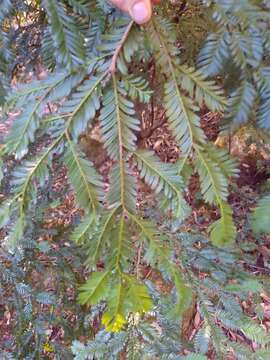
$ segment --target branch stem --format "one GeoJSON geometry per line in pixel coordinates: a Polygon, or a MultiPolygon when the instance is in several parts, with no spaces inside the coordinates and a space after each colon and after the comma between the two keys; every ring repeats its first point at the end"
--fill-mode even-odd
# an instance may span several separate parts
{"type": "Polygon", "coordinates": [[[110,70],[111,74],[115,74],[116,70],[116,66],[117,60],[125,42],[126,41],[132,27],[134,23],[134,21],[131,21],[127,27],[122,38],[117,47],[115,50],[114,55],[113,55],[110,67],[110,70]]]}

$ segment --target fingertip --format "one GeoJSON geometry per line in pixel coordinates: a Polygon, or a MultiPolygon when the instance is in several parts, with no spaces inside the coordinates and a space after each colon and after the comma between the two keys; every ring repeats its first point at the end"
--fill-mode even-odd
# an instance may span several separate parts
{"type": "Polygon", "coordinates": [[[147,23],[150,19],[152,15],[151,5],[150,7],[147,1],[145,1],[141,0],[136,2],[131,6],[130,11],[129,11],[132,18],[137,24],[143,24],[147,23]]]}

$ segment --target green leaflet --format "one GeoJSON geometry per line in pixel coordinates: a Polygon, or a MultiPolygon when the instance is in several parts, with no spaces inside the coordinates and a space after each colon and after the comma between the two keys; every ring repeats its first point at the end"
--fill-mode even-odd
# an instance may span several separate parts
{"type": "Polygon", "coordinates": [[[219,206],[221,214],[221,218],[211,225],[209,229],[211,233],[210,237],[213,243],[217,246],[224,246],[225,244],[229,244],[235,239],[236,231],[232,218],[232,211],[230,207],[226,202],[228,194],[228,178],[237,175],[237,171],[236,162],[228,156],[228,155],[224,150],[214,149],[208,146],[198,146],[195,147],[196,153],[195,168],[199,175],[200,179],[202,195],[207,203],[211,204],[215,204],[219,206]]]}
{"type": "Polygon", "coordinates": [[[244,81],[231,95],[225,117],[225,122],[229,123],[232,126],[236,128],[240,126],[248,121],[251,115],[254,104],[256,93],[254,86],[250,82],[244,81]]]}
{"type": "Polygon", "coordinates": [[[107,331],[117,332],[121,330],[127,321],[127,317],[129,313],[137,313],[141,314],[148,311],[152,308],[152,301],[149,294],[146,286],[138,281],[135,277],[126,274],[122,274],[119,279],[117,283],[112,287],[108,301],[108,307],[107,311],[103,315],[102,322],[105,326],[107,331]]]}
{"type": "Polygon", "coordinates": [[[196,155],[195,168],[198,173],[199,173],[200,177],[202,193],[206,202],[212,204],[216,202],[218,197],[219,198],[225,201],[227,197],[228,193],[228,182],[229,178],[238,176],[239,171],[237,167],[238,165],[236,160],[230,156],[226,150],[217,148],[210,144],[208,144],[203,146],[199,145],[195,146],[196,155]]]}
{"type": "Polygon", "coordinates": [[[147,244],[145,257],[145,261],[149,264],[154,267],[159,262],[162,267],[165,263],[165,267],[172,250],[168,247],[168,237],[159,230],[154,222],[147,220],[140,219],[138,216],[134,216],[130,214],[129,215],[132,221],[137,227],[140,234],[140,238],[142,243],[146,242],[147,244]]]}
{"type": "Polygon", "coordinates": [[[175,46],[176,36],[176,29],[175,25],[167,19],[157,16],[150,21],[147,25],[147,34],[149,45],[153,50],[157,65],[158,65],[167,76],[171,71],[171,66],[174,62],[177,62],[177,55],[179,55],[179,49],[175,46]]]}
{"type": "Polygon", "coordinates": [[[172,205],[175,210],[175,216],[179,218],[183,212],[181,208],[185,206],[185,201],[183,197],[182,193],[184,186],[182,178],[179,176],[177,167],[173,165],[162,162],[159,159],[153,152],[145,150],[137,150],[134,154],[134,161],[139,171],[140,178],[144,180],[146,184],[148,184],[158,195],[161,191],[172,205]]]}
{"type": "Polygon", "coordinates": [[[98,222],[95,229],[90,229],[92,230],[87,239],[85,244],[87,251],[87,255],[86,265],[95,265],[100,258],[107,249],[111,250],[112,244],[112,236],[111,232],[114,225],[115,217],[119,208],[116,207],[104,214],[98,222]]]}
{"type": "Polygon", "coordinates": [[[123,87],[124,87],[126,91],[128,96],[134,101],[138,99],[140,102],[144,103],[148,103],[150,100],[151,96],[153,92],[154,91],[150,90],[148,81],[144,78],[139,76],[129,75],[123,79],[123,87]]]}
{"type": "Polygon", "coordinates": [[[117,164],[112,167],[110,174],[110,188],[107,195],[107,199],[110,206],[118,206],[120,203],[123,208],[128,210],[134,212],[136,208],[137,188],[136,179],[133,175],[131,170],[128,166],[127,162],[123,161],[121,165],[117,164]]]}
{"type": "Polygon", "coordinates": [[[68,139],[68,144],[69,146],[65,154],[64,160],[68,170],[69,179],[75,191],[76,197],[79,205],[83,208],[88,212],[92,210],[95,214],[98,206],[98,199],[101,199],[103,184],[102,179],[95,169],[93,164],[85,158],[77,146],[72,142],[68,139]]]}
{"type": "Polygon", "coordinates": [[[227,106],[227,102],[222,89],[212,80],[207,80],[206,76],[202,71],[191,68],[184,64],[177,66],[180,71],[179,78],[179,85],[185,90],[189,92],[190,96],[194,98],[199,105],[201,106],[205,103],[207,107],[213,111],[222,111],[227,106]]]}
{"type": "Polygon", "coordinates": [[[170,127],[172,131],[184,154],[188,154],[190,151],[194,142],[197,140],[203,141],[205,137],[200,127],[199,116],[195,112],[199,110],[192,104],[191,100],[181,93],[181,91],[174,75],[174,77],[171,81],[166,83],[164,87],[164,100],[166,109],[166,113],[170,127]]]}
{"type": "Polygon", "coordinates": [[[6,201],[1,203],[0,212],[0,228],[2,228],[7,225],[10,219],[11,206],[11,202],[8,200],[6,201]]]}
{"type": "Polygon", "coordinates": [[[16,159],[22,159],[26,155],[28,151],[28,147],[30,143],[34,142],[35,138],[35,134],[40,125],[40,117],[39,113],[41,106],[41,101],[39,102],[32,100],[28,105],[26,109],[18,116],[10,132],[7,137],[6,142],[6,152],[10,154],[14,153],[16,159]]]}
{"type": "Polygon", "coordinates": [[[111,260],[117,268],[122,269],[126,268],[127,264],[130,259],[130,255],[133,253],[132,245],[129,232],[128,231],[128,227],[123,215],[122,214],[116,226],[113,229],[111,235],[111,260]]]}
{"type": "Polygon", "coordinates": [[[107,331],[117,332],[121,330],[126,323],[129,313],[139,313],[141,314],[150,310],[152,306],[152,302],[146,286],[131,275],[126,274],[114,273],[110,269],[110,271],[92,273],[87,281],[80,289],[78,300],[80,304],[94,305],[103,300],[107,300],[107,309],[103,315],[102,322],[105,326],[107,331]]]}
{"type": "Polygon", "coordinates": [[[41,124],[41,115],[44,105],[50,101],[54,101],[65,96],[68,96],[74,86],[84,77],[80,71],[75,73],[66,72],[53,76],[41,81],[37,81],[31,86],[27,85],[19,87],[17,91],[12,92],[7,99],[7,103],[10,107],[14,102],[19,108],[22,107],[21,112],[16,119],[5,141],[5,152],[9,154],[15,153],[15,159],[21,160],[28,152],[29,145],[35,141],[36,133],[41,124]]]}
{"type": "MultiPolygon", "coordinates": [[[[106,32],[101,36],[101,41],[98,45],[97,43],[96,49],[100,54],[107,55],[112,55],[119,44],[124,35],[125,32],[130,23],[130,19],[127,17],[119,17],[119,18],[109,24],[107,24],[108,27],[106,32]]],[[[100,23],[99,26],[101,26],[100,23]]]]}
{"type": "Polygon", "coordinates": [[[16,167],[12,173],[11,185],[13,186],[13,190],[16,196],[20,196],[20,200],[21,216],[26,211],[30,201],[36,198],[38,183],[43,187],[49,175],[48,170],[47,159],[50,149],[49,148],[39,156],[31,160],[26,160],[20,165],[16,167]]]}
{"type": "Polygon", "coordinates": [[[261,128],[269,129],[270,127],[269,114],[270,110],[270,95],[269,97],[270,91],[270,68],[268,67],[261,66],[255,73],[254,71],[253,77],[254,83],[260,98],[259,103],[259,105],[257,111],[257,119],[258,123],[261,128]]]}
{"type": "Polygon", "coordinates": [[[152,152],[147,150],[137,150],[134,154],[134,159],[140,173],[140,177],[154,190],[158,193],[162,191],[166,197],[171,198],[177,195],[183,187],[183,182],[181,178],[177,173],[176,167],[171,164],[164,163],[160,161],[158,157],[152,152]]]}
{"type": "Polygon", "coordinates": [[[172,309],[170,312],[172,316],[180,316],[182,315],[184,311],[188,309],[192,302],[192,289],[188,286],[186,284],[182,275],[180,271],[180,269],[178,269],[176,265],[172,265],[169,267],[169,271],[176,289],[177,303],[176,301],[175,309],[172,309]]]}
{"type": "Polygon", "coordinates": [[[98,302],[107,298],[110,288],[110,276],[111,270],[108,270],[104,272],[98,272],[92,273],[86,283],[80,287],[80,293],[78,297],[78,301],[80,304],[87,305],[94,305],[98,303],[98,302]]]}
{"type": "Polygon", "coordinates": [[[2,159],[0,157],[0,186],[4,177],[3,168],[4,164],[2,159]]]}
{"type": "Polygon", "coordinates": [[[124,149],[132,151],[135,150],[136,136],[134,132],[140,130],[138,119],[135,116],[135,111],[133,103],[125,97],[126,93],[124,89],[120,87],[117,79],[113,77],[112,87],[107,88],[104,94],[103,101],[103,107],[101,111],[100,120],[102,138],[104,142],[104,145],[110,157],[114,160],[122,161],[123,159],[122,153],[124,149]]]}
{"type": "Polygon", "coordinates": [[[228,194],[228,180],[224,173],[221,170],[219,164],[215,160],[211,158],[211,154],[205,148],[198,146],[196,149],[197,158],[196,156],[195,168],[198,173],[200,177],[201,188],[202,194],[206,202],[210,204],[214,204],[220,199],[226,201],[228,194]]]}
{"type": "Polygon", "coordinates": [[[115,76],[113,76],[112,87],[107,89],[104,95],[103,102],[103,106],[100,117],[101,132],[105,147],[110,157],[114,160],[119,161],[113,167],[111,171],[110,180],[111,186],[108,195],[108,200],[111,205],[121,204],[124,209],[134,211],[136,204],[136,184],[127,163],[124,152],[126,150],[135,150],[136,135],[133,133],[139,130],[139,121],[134,117],[135,112],[133,103],[125,97],[126,93],[124,89],[120,87],[118,81],[115,76]]]}
{"type": "Polygon", "coordinates": [[[106,73],[102,73],[97,76],[93,75],[89,79],[85,79],[82,84],[77,87],[75,92],[73,92],[71,99],[67,100],[64,104],[62,108],[60,108],[60,114],[69,117],[69,127],[72,137],[76,142],[80,134],[86,130],[88,122],[94,120],[97,111],[100,107],[100,100],[99,100],[101,93],[100,88],[102,80],[106,77],[106,73]]]}
{"type": "Polygon", "coordinates": [[[205,324],[200,328],[195,337],[195,349],[199,352],[203,354],[207,353],[210,342],[211,332],[211,328],[210,326],[206,324],[205,326],[205,324]]]}
{"type": "Polygon", "coordinates": [[[254,322],[250,322],[248,325],[248,323],[244,326],[242,327],[242,331],[248,338],[257,343],[262,345],[266,345],[270,343],[270,337],[259,325],[254,322]]]}
{"type": "Polygon", "coordinates": [[[148,291],[147,286],[140,282],[133,276],[127,275],[125,273],[123,278],[125,283],[126,283],[127,289],[127,293],[126,298],[125,300],[127,309],[130,309],[131,312],[138,313],[142,314],[143,313],[151,310],[153,303],[148,291]]]}
{"type": "Polygon", "coordinates": [[[192,291],[190,287],[186,285],[184,278],[181,273],[179,268],[170,260],[170,248],[168,248],[168,243],[165,242],[169,240],[162,233],[160,229],[156,229],[155,224],[145,220],[141,220],[136,217],[131,216],[132,221],[136,224],[141,231],[143,240],[144,239],[148,242],[147,246],[149,249],[146,255],[145,260],[155,267],[158,262],[160,268],[168,274],[172,280],[175,287],[177,300],[175,304],[174,303],[174,308],[170,309],[170,314],[173,316],[180,316],[189,306],[191,302],[192,298],[192,291]]]}
{"type": "Polygon", "coordinates": [[[270,233],[270,224],[269,220],[270,208],[270,195],[265,195],[259,200],[255,209],[251,217],[251,222],[253,231],[257,234],[262,233],[270,233]]]}
{"type": "Polygon", "coordinates": [[[233,284],[228,284],[225,288],[226,292],[227,291],[238,293],[248,293],[252,292],[253,293],[257,293],[263,290],[262,285],[258,280],[254,278],[255,279],[244,279],[242,282],[233,284]]]}
{"type": "Polygon", "coordinates": [[[92,232],[94,230],[95,226],[96,225],[94,220],[95,220],[94,214],[90,214],[92,215],[85,216],[85,217],[82,222],[78,225],[70,235],[70,239],[76,243],[76,244],[80,245],[84,244],[87,240],[89,238],[91,238],[92,232]]]}
{"type": "Polygon", "coordinates": [[[57,48],[59,57],[58,62],[65,65],[71,66],[75,65],[82,64],[84,60],[85,52],[83,45],[83,39],[82,35],[78,31],[75,20],[71,15],[67,13],[65,6],[60,2],[55,2],[51,0],[44,0],[43,2],[49,19],[51,35],[53,39],[55,48],[57,48]]]}
{"type": "Polygon", "coordinates": [[[89,16],[90,4],[92,4],[84,1],[72,0],[68,0],[68,2],[75,12],[80,15],[89,16]]]}
{"type": "Polygon", "coordinates": [[[232,210],[230,206],[224,202],[223,201],[219,204],[220,206],[221,218],[215,222],[209,227],[210,233],[210,238],[212,242],[215,246],[223,246],[230,245],[233,240],[235,239],[236,235],[236,228],[233,221],[232,214],[232,210]]]}
{"type": "Polygon", "coordinates": [[[224,29],[221,29],[215,33],[209,34],[204,45],[201,50],[199,56],[198,61],[198,65],[202,72],[208,76],[217,75],[223,69],[224,63],[227,59],[229,55],[229,50],[228,45],[226,41],[227,36],[228,36],[224,29]]]}
{"type": "Polygon", "coordinates": [[[158,18],[159,21],[152,21],[149,27],[149,34],[150,40],[153,44],[157,58],[157,64],[160,66],[161,70],[168,78],[164,85],[164,104],[169,125],[172,132],[185,155],[191,151],[192,146],[195,141],[199,141],[203,142],[206,137],[200,127],[199,117],[196,113],[199,109],[194,105],[190,99],[184,95],[177,83],[182,80],[179,76],[178,63],[177,59],[174,55],[178,54],[178,50],[174,44],[174,36],[175,32],[174,27],[171,23],[166,22],[164,19],[158,18]]]}
{"type": "Polygon", "coordinates": [[[133,22],[131,22],[128,26],[127,28],[130,28],[127,39],[126,40],[121,51],[117,60],[117,64],[116,65],[118,70],[124,75],[128,76],[129,71],[128,66],[128,65],[138,53],[140,51],[144,52],[145,51],[145,47],[143,45],[143,41],[144,41],[141,30],[135,27],[133,22]]]}
{"type": "Polygon", "coordinates": [[[5,238],[4,246],[7,249],[12,252],[14,252],[18,246],[18,245],[21,241],[23,237],[25,225],[25,221],[24,217],[21,216],[15,221],[16,222],[11,224],[11,229],[6,239],[5,238]]]}
{"type": "MultiPolygon", "coordinates": [[[[25,219],[28,213],[30,207],[31,201],[36,202],[37,200],[37,191],[39,186],[43,187],[48,179],[49,175],[48,168],[48,158],[50,153],[58,143],[60,139],[55,142],[37,157],[30,160],[26,160],[20,165],[19,165],[13,169],[11,183],[13,190],[13,198],[7,208],[4,208],[4,223],[5,221],[5,213],[11,209],[14,214],[10,214],[17,218],[13,226],[11,222],[12,229],[8,236],[8,243],[11,244],[11,248],[15,248],[17,244],[23,236],[25,225],[25,219]]],[[[11,221],[12,223],[12,216],[11,221]]]]}

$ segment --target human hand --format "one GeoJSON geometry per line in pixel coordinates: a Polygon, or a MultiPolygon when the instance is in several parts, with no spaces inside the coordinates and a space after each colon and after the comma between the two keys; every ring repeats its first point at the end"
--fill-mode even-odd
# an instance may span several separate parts
{"type": "Polygon", "coordinates": [[[149,21],[152,15],[152,3],[156,4],[160,2],[160,0],[110,0],[113,5],[117,7],[121,10],[129,13],[129,14],[134,21],[138,24],[143,24],[149,21]]]}

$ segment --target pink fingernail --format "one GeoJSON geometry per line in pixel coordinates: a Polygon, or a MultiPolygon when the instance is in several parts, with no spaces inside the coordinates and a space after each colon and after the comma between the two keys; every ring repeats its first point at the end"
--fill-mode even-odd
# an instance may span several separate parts
{"type": "Polygon", "coordinates": [[[134,4],[131,10],[131,15],[135,22],[139,23],[137,24],[142,24],[148,21],[149,19],[148,9],[145,3],[143,2],[138,2],[134,4]]]}

